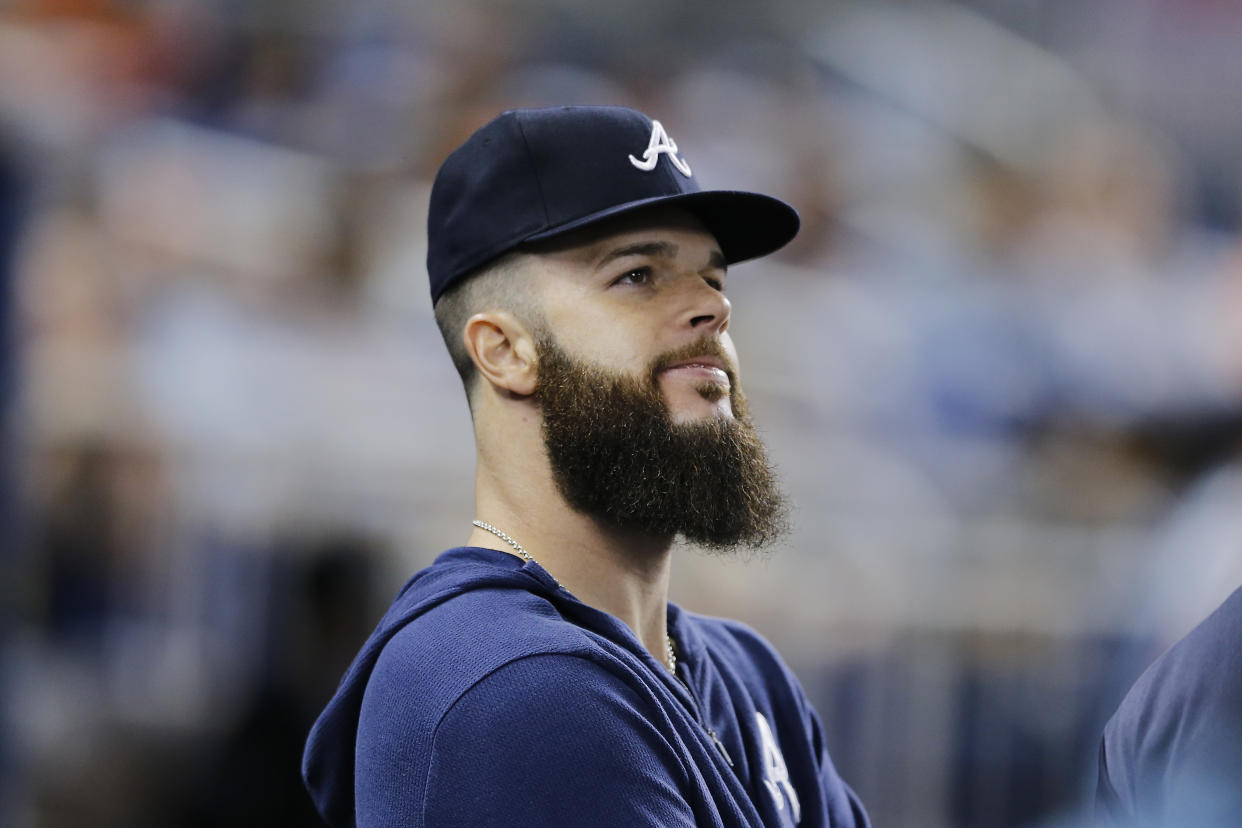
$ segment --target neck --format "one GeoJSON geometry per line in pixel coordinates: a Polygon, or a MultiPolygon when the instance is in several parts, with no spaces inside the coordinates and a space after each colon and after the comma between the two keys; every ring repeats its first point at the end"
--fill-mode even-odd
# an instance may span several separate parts
{"type": "MultiPolygon", "coordinates": [[[[596,520],[572,509],[563,499],[554,482],[541,441],[537,451],[520,452],[511,440],[507,445],[503,464],[481,445],[476,480],[476,517],[505,532],[578,599],[621,620],[630,628],[658,662],[666,663],[667,608],[671,539],[656,539],[606,528],[596,520]]],[[[517,551],[495,535],[476,527],[469,537],[468,545],[501,550],[517,556],[517,551]]]]}

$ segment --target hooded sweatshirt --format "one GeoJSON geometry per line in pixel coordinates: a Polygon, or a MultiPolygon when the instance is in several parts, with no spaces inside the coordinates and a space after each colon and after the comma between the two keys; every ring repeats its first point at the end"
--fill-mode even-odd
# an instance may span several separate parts
{"type": "Polygon", "coordinates": [[[789,826],[850,828],[868,826],[864,810],[829,760],[820,723],[794,676],[768,644],[746,626],[668,607],[669,627],[677,651],[677,677],[652,657],[623,622],[574,598],[537,564],[497,550],[463,547],[449,550],[408,582],[361,650],[310,733],[303,760],[303,777],[321,815],[332,828],[398,826],[789,826]]]}

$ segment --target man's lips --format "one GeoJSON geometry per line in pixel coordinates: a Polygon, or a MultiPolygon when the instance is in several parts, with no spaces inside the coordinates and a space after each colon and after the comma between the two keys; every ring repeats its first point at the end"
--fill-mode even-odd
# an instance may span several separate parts
{"type": "Polygon", "coordinates": [[[710,356],[701,356],[680,361],[664,369],[661,374],[672,374],[729,385],[729,375],[720,359],[710,356]]]}

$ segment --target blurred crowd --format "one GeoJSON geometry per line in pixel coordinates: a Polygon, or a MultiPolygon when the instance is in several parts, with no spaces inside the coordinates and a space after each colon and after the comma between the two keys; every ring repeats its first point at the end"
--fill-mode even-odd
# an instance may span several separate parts
{"type": "Polygon", "coordinates": [[[1031,825],[1065,816],[1085,793],[1103,721],[1141,668],[1242,582],[1242,157],[1242,86],[1237,85],[1242,8],[1214,0],[808,2],[740,3],[396,2],[12,0],[0,4],[0,407],[5,425],[0,500],[0,823],[21,826],[315,825],[296,773],[302,737],[365,633],[407,575],[468,535],[473,476],[471,432],[463,395],[432,320],[422,257],[429,180],[448,150],[502,108],[563,103],[630,104],[659,118],[707,185],[767,191],[796,205],[805,223],[799,239],[772,261],[738,266],[729,283],[744,385],[798,511],[789,542],[765,559],[730,563],[688,552],[676,564],[674,601],[754,623],[789,657],[823,713],[836,763],[882,826],[1031,825]]]}

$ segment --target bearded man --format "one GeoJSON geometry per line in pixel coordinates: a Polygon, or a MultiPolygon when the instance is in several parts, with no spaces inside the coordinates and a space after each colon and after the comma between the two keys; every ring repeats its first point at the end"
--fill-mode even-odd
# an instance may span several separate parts
{"type": "Polygon", "coordinates": [[[507,111],[475,133],[445,161],[432,187],[427,264],[437,320],[466,390],[477,442],[476,518],[465,546],[447,551],[409,582],[363,648],[309,737],[302,770],[317,807],[331,826],[866,826],[864,810],[829,760],[819,720],[794,676],[767,642],[739,623],[698,616],[667,602],[670,556],[676,537],[719,550],[769,545],[784,529],[784,502],[749,418],[738,380],[725,287],[727,265],[772,252],[798,232],[798,214],[778,199],[752,193],[700,190],[688,162],[658,120],[614,106],[507,111]]]}

